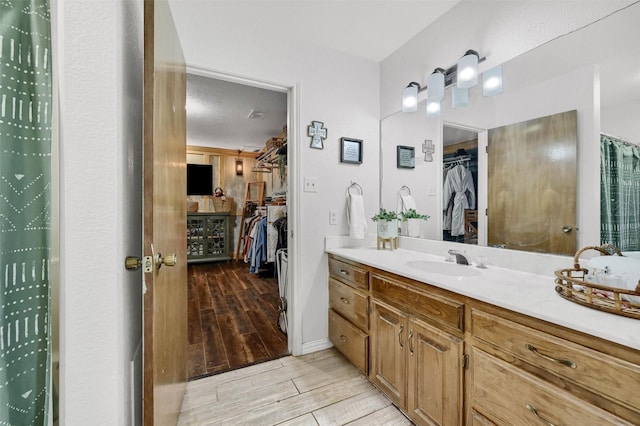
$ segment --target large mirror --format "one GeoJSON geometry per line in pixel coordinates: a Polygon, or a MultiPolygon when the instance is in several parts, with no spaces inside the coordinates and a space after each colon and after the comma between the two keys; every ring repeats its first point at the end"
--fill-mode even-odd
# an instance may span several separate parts
{"type": "MultiPolygon", "coordinates": [[[[503,64],[504,92],[496,97],[483,97],[479,86],[471,90],[470,106],[463,108],[451,109],[451,89],[447,89],[440,118],[426,117],[424,101],[420,103],[418,113],[394,113],[383,119],[381,125],[381,202],[384,208],[396,208],[402,186],[410,187],[418,212],[432,216],[421,230],[420,237],[439,240],[447,239],[443,212],[445,208],[443,199],[446,167],[442,160],[457,154],[467,154],[465,148],[477,149],[475,209],[478,213],[475,223],[477,234],[466,243],[488,245],[488,239],[487,196],[490,190],[486,151],[490,130],[570,111],[577,111],[577,141],[576,194],[575,200],[558,201],[556,209],[563,209],[567,203],[574,203],[576,212],[574,222],[557,232],[574,233],[577,247],[600,244],[600,189],[599,185],[600,147],[600,133],[612,135],[640,144],[640,47],[636,42],[640,37],[640,3],[636,3],[586,27],[556,39],[503,64]],[[415,169],[397,169],[395,156],[397,145],[415,146],[417,155],[415,169]],[[425,141],[432,141],[435,148],[432,161],[427,161],[421,151],[425,141]]],[[[527,162],[526,151],[514,149],[508,153],[515,160],[527,162]]],[[[565,169],[551,167],[548,173],[564,180],[565,169]]],[[[502,246],[527,250],[515,241],[506,241],[502,246]]],[[[502,216],[499,220],[509,223],[509,218],[502,216]]],[[[537,248],[529,251],[551,252],[537,248]]],[[[461,242],[465,239],[451,240],[461,242]]]]}

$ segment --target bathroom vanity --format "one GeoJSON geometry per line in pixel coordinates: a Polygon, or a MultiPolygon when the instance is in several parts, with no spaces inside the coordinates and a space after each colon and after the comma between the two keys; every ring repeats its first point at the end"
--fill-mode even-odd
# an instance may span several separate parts
{"type": "Polygon", "coordinates": [[[553,278],[494,267],[485,270],[444,262],[443,258],[409,250],[379,251],[372,248],[329,248],[329,336],[335,347],[367,376],[369,380],[417,424],[432,425],[640,425],[640,321],[592,310],[567,301],[555,295],[553,278]]]}

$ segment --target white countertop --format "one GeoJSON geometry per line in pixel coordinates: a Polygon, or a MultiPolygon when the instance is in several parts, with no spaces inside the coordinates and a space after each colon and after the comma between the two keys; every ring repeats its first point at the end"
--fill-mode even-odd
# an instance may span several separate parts
{"type": "Polygon", "coordinates": [[[406,249],[386,250],[378,250],[374,247],[359,247],[357,248],[326,248],[327,252],[344,258],[428,284],[539,319],[591,335],[635,349],[640,351],[640,320],[599,311],[566,300],[555,293],[554,276],[538,275],[489,265],[488,269],[480,269],[473,266],[457,265],[445,262],[443,257],[406,249]],[[456,267],[468,269],[462,271],[466,276],[455,276],[456,267]],[[441,263],[446,266],[435,265],[429,262],[441,263]],[[432,271],[442,268],[444,273],[432,271]]]}

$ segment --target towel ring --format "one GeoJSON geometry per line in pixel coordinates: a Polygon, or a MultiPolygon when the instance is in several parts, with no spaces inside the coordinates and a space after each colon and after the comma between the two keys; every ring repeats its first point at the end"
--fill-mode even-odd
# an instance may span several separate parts
{"type": "Polygon", "coordinates": [[[351,189],[354,188],[358,190],[359,191],[359,195],[363,195],[363,190],[361,186],[355,182],[352,182],[349,187],[348,186],[347,193],[349,194],[351,193],[351,189]]]}
{"type": "Polygon", "coordinates": [[[406,190],[407,194],[407,195],[411,195],[411,191],[409,187],[405,185],[404,185],[400,188],[400,192],[403,192],[401,191],[406,190]]]}

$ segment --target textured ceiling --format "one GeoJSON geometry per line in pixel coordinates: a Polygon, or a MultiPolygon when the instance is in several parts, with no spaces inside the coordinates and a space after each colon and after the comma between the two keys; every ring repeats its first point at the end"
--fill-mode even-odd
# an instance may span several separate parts
{"type": "Polygon", "coordinates": [[[187,74],[187,143],[191,145],[248,151],[254,151],[264,147],[267,140],[280,134],[287,122],[287,94],[210,78],[192,74],[187,74]],[[261,118],[248,118],[252,112],[263,113],[261,118]]]}

